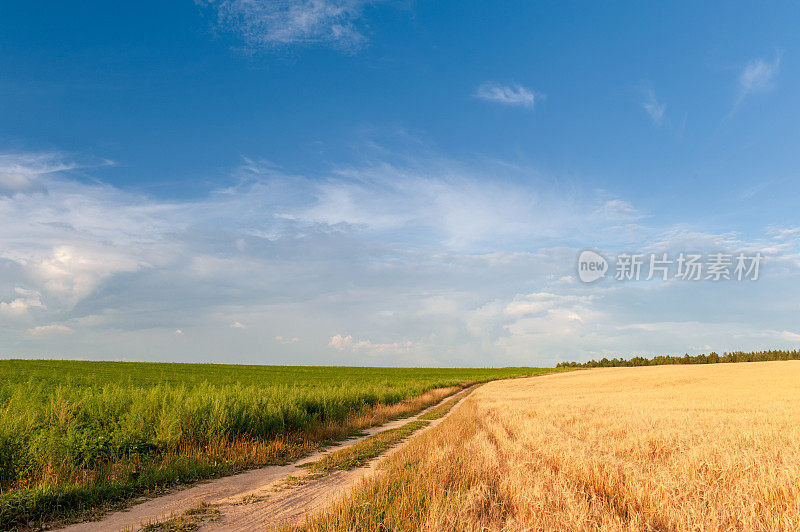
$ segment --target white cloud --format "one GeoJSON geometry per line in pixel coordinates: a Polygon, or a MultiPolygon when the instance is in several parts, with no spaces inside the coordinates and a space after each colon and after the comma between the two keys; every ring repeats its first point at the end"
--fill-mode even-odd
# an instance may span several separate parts
{"type": "Polygon", "coordinates": [[[353,339],[351,335],[344,336],[340,334],[336,334],[330,338],[328,345],[330,347],[338,350],[342,350],[352,348],[353,344],[353,339]]]}
{"type": "Polygon", "coordinates": [[[597,211],[598,214],[607,220],[612,221],[630,221],[640,219],[642,215],[630,202],[619,199],[607,199],[601,203],[597,211]]]}
{"type": "Polygon", "coordinates": [[[739,79],[739,85],[742,95],[745,96],[752,93],[770,91],[774,86],[774,80],[780,70],[780,65],[781,59],[779,54],[771,63],[759,58],[752,60],[748,63],[740,74],[739,79]]]}
{"type": "Polygon", "coordinates": [[[508,303],[503,310],[504,314],[514,317],[519,317],[540,314],[556,314],[566,317],[571,320],[583,321],[581,316],[593,300],[594,296],[561,295],[547,292],[541,292],[524,295],[517,295],[512,302],[508,303]]]}
{"type": "Polygon", "coordinates": [[[783,331],[782,330],[781,335],[782,338],[791,342],[795,342],[800,343],[800,334],[788,331],[783,331]]]}
{"type": "Polygon", "coordinates": [[[508,166],[476,163],[469,166],[433,158],[407,167],[382,162],[369,166],[339,170],[335,179],[313,185],[308,192],[315,200],[311,205],[294,209],[285,219],[335,227],[349,225],[366,231],[387,233],[399,230],[414,231],[437,238],[439,244],[458,249],[482,249],[486,246],[528,245],[548,239],[574,238],[591,227],[593,232],[614,222],[634,219],[640,216],[630,203],[620,199],[606,200],[606,208],[593,208],[598,200],[594,193],[580,194],[540,180],[533,170],[508,166]]]}
{"type": "Polygon", "coordinates": [[[519,359],[531,345],[536,345],[541,349],[553,350],[563,356],[570,352],[574,358],[582,351],[596,351],[609,346],[608,340],[596,334],[598,326],[608,319],[604,313],[596,309],[596,298],[592,296],[564,295],[545,292],[517,295],[503,310],[503,326],[505,333],[497,338],[496,343],[501,349],[519,359]]]}
{"type": "Polygon", "coordinates": [[[645,91],[645,99],[642,103],[642,107],[646,111],[654,125],[661,127],[664,124],[667,105],[658,101],[654,90],[652,87],[648,87],[645,91]]]}
{"type": "Polygon", "coordinates": [[[651,235],[646,245],[641,247],[643,251],[660,251],[675,254],[681,252],[700,252],[705,251],[709,252],[721,250],[757,251],[758,250],[765,251],[768,246],[766,242],[749,243],[744,241],[734,232],[724,233],[713,233],[695,230],[685,224],[680,224],[651,235]]]}
{"type": "Polygon", "coordinates": [[[246,327],[241,323],[237,321],[234,321],[230,326],[231,328],[240,329],[245,329],[246,327]]]}
{"type": "Polygon", "coordinates": [[[167,242],[172,234],[183,227],[182,206],[152,202],[142,197],[99,184],[86,184],[64,178],[62,172],[77,168],[77,164],[65,162],[59,154],[5,154],[0,159],[0,166],[25,176],[30,182],[24,189],[17,188],[13,195],[0,195],[0,260],[6,260],[25,273],[18,281],[35,286],[41,301],[48,301],[47,307],[53,310],[69,309],[96,291],[104,282],[121,273],[132,273],[169,262],[179,255],[179,246],[167,242]]]}
{"type": "Polygon", "coordinates": [[[63,173],[31,174],[36,187],[0,197],[0,313],[0,343],[0,352],[35,350],[69,356],[147,358],[265,363],[324,363],[320,349],[328,344],[342,364],[506,365],[551,363],[557,360],[627,354],[636,349],[673,353],[687,344],[744,347],[790,344],[796,316],[773,303],[800,297],[794,286],[800,262],[800,242],[794,227],[772,228],[762,240],[746,241],[736,234],[712,234],[688,225],[651,227],[627,223],[634,219],[653,220],[627,199],[602,191],[561,188],[527,168],[478,159],[467,164],[430,156],[410,161],[377,157],[360,166],[336,168],[321,179],[298,177],[249,162],[241,183],[199,199],[168,202],[98,184],[72,180],[63,173]],[[590,242],[609,257],[617,250],[714,252],[725,249],[761,249],[770,255],[762,278],[737,299],[760,311],[746,327],[735,322],[736,308],[703,308],[704,301],[725,301],[722,285],[664,283],[659,291],[611,282],[588,286],[574,282],[576,253],[590,242]],[[247,323],[247,334],[219,335],[219,324],[247,323]],[[649,330],[624,325],[669,322],[678,316],[686,322],[649,330]],[[70,335],[46,335],[55,323],[76,331],[70,335]],[[785,282],[771,286],[779,265],[785,282]],[[725,325],[703,327],[710,315],[725,325]],[[166,336],[174,336],[168,352],[161,352],[166,336]],[[285,332],[305,330],[303,342],[285,332]]]}
{"type": "Polygon", "coordinates": [[[52,325],[40,326],[34,327],[27,330],[28,333],[35,336],[39,336],[55,334],[70,334],[75,331],[71,328],[61,324],[50,324],[52,325]]]}
{"type": "Polygon", "coordinates": [[[774,88],[775,84],[775,80],[780,71],[781,59],[781,54],[777,53],[773,61],[767,61],[761,58],[757,58],[749,61],[739,75],[738,82],[738,96],[733,108],[731,114],[735,113],[747,97],[753,94],[768,92],[774,88]]]}
{"type": "Polygon", "coordinates": [[[43,289],[68,305],[73,305],[90,294],[106,279],[116,274],[136,271],[146,264],[127,250],[122,250],[97,242],[76,246],[64,245],[55,247],[43,256],[28,262],[33,276],[39,280],[43,289]]]}
{"type": "Polygon", "coordinates": [[[346,50],[355,50],[367,41],[360,23],[364,8],[370,2],[365,0],[219,0],[215,2],[211,0],[210,5],[216,6],[219,24],[223,27],[237,34],[249,48],[271,48],[289,45],[303,45],[320,44],[329,45],[346,50]]]}
{"type": "Polygon", "coordinates": [[[0,314],[11,317],[27,316],[31,308],[47,309],[41,300],[41,294],[33,290],[29,290],[19,287],[15,287],[15,294],[23,296],[14,299],[8,302],[0,301],[0,314]]]}
{"type": "Polygon", "coordinates": [[[336,334],[330,338],[328,346],[341,351],[350,351],[356,353],[363,353],[369,355],[398,355],[407,354],[421,347],[419,343],[411,341],[386,343],[376,343],[369,340],[361,340],[355,341],[351,335],[344,336],[340,334],[336,334]]]}
{"type": "Polygon", "coordinates": [[[45,190],[39,180],[44,176],[73,169],[76,165],[64,163],[57,154],[47,153],[28,153],[24,154],[14,153],[0,154],[0,196],[21,193],[40,192],[45,190]]]}
{"type": "Polygon", "coordinates": [[[793,239],[800,239],[800,227],[768,227],[768,232],[772,233],[776,239],[784,240],[793,239]]]}
{"type": "Polygon", "coordinates": [[[529,108],[533,108],[538,95],[531,90],[519,84],[514,83],[510,84],[502,84],[490,81],[481,84],[478,88],[475,94],[476,97],[484,100],[512,106],[520,106],[529,108]]]}

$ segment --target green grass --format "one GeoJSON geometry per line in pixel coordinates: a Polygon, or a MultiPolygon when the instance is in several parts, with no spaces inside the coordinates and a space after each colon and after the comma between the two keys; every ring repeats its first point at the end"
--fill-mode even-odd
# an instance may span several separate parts
{"type": "Polygon", "coordinates": [[[180,515],[166,520],[155,523],[149,523],[141,528],[141,532],[184,532],[198,530],[204,523],[216,521],[220,518],[220,511],[215,507],[206,503],[199,503],[201,504],[187,510],[180,515]]]}
{"type": "Polygon", "coordinates": [[[26,360],[0,360],[0,529],[37,525],[54,520],[83,518],[120,505],[137,496],[157,494],[173,486],[299,458],[330,437],[342,437],[356,428],[347,428],[346,421],[381,404],[390,405],[435,388],[554,371],[534,368],[474,369],[434,369],[258,366],[26,360]]]}
{"type": "Polygon", "coordinates": [[[379,455],[410,435],[417,430],[429,424],[429,421],[415,420],[396,428],[383,431],[353,445],[329,454],[317,461],[306,465],[312,475],[340,470],[351,470],[365,465],[379,455]]]}
{"type": "Polygon", "coordinates": [[[418,417],[423,420],[435,420],[443,417],[461,400],[473,392],[476,388],[476,385],[469,388],[457,394],[457,395],[441,404],[431,409],[427,412],[418,417]]]}

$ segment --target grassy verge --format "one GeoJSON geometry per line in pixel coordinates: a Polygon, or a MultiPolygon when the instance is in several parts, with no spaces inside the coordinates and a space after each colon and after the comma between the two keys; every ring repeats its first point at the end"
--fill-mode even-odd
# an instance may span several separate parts
{"type": "MultiPolygon", "coordinates": [[[[468,490],[471,483],[482,481],[480,471],[465,469],[472,462],[462,447],[457,449],[456,442],[463,436],[473,437],[479,430],[475,425],[472,405],[468,403],[456,413],[458,421],[451,417],[441,426],[445,430],[428,431],[413,440],[387,459],[385,473],[370,478],[322,513],[312,517],[303,525],[282,527],[283,532],[346,530],[352,532],[367,532],[375,530],[437,530],[424,526],[427,515],[446,502],[447,495],[463,502],[462,488],[468,490]],[[444,443],[443,454],[430,452],[444,443]],[[451,430],[453,426],[457,427],[456,434],[451,430]]],[[[440,406],[452,408],[456,401],[451,400],[440,406]]],[[[431,420],[420,420],[421,423],[430,424],[431,420]]]]}
{"type": "Polygon", "coordinates": [[[418,417],[423,420],[435,420],[443,417],[462,399],[466,397],[476,389],[478,385],[474,385],[457,394],[452,398],[442,404],[431,409],[427,412],[418,417]]]}
{"type": "Polygon", "coordinates": [[[457,394],[452,398],[422,414],[418,419],[405,424],[399,427],[383,431],[373,435],[360,442],[329,454],[317,461],[306,465],[311,475],[315,477],[335,470],[351,470],[366,465],[373,459],[394,446],[418,430],[430,424],[431,421],[442,418],[462,399],[471,393],[477,386],[477,384],[457,394]]]}
{"type": "Polygon", "coordinates": [[[197,506],[189,509],[179,516],[155,523],[149,523],[142,527],[141,532],[184,532],[193,531],[199,529],[204,523],[216,521],[220,518],[220,511],[213,506],[206,503],[201,503],[197,506]]]}
{"type": "Polygon", "coordinates": [[[396,428],[387,430],[374,435],[358,443],[327,455],[318,461],[307,465],[308,470],[312,475],[318,473],[325,473],[338,470],[349,470],[364,466],[376,457],[406,438],[419,429],[428,425],[430,421],[420,420],[415,420],[396,428]]]}

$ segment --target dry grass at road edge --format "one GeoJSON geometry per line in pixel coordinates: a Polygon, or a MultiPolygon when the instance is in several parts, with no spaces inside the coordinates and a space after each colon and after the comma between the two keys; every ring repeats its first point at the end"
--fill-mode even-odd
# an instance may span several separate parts
{"type": "Polygon", "coordinates": [[[206,503],[201,503],[196,506],[185,511],[180,515],[162,521],[145,524],[141,529],[141,532],[185,532],[197,530],[206,522],[212,522],[219,519],[220,513],[214,506],[206,503]]]}

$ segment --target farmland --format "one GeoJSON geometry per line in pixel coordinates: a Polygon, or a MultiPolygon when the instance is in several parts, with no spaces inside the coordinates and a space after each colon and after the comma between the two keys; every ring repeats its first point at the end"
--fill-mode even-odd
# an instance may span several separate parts
{"type": "Polygon", "coordinates": [[[491,382],[479,388],[438,427],[415,438],[381,465],[382,471],[297,530],[417,530],[440,531],[487,530],[800,530],[800,392],[800,361],[598,369],[531,379],[491,382]]]}
{"type": "Polygon", "coordinates": [[[327,441],[345,437],[365,427],[414,413],[471,383],[555,371],[532,368],[482,369],[429,369],[258,366],[23,360],[0,360],[0,528],[88,517],[143,495],[152,495],[177,485],[298,458],[327,441]]]}

